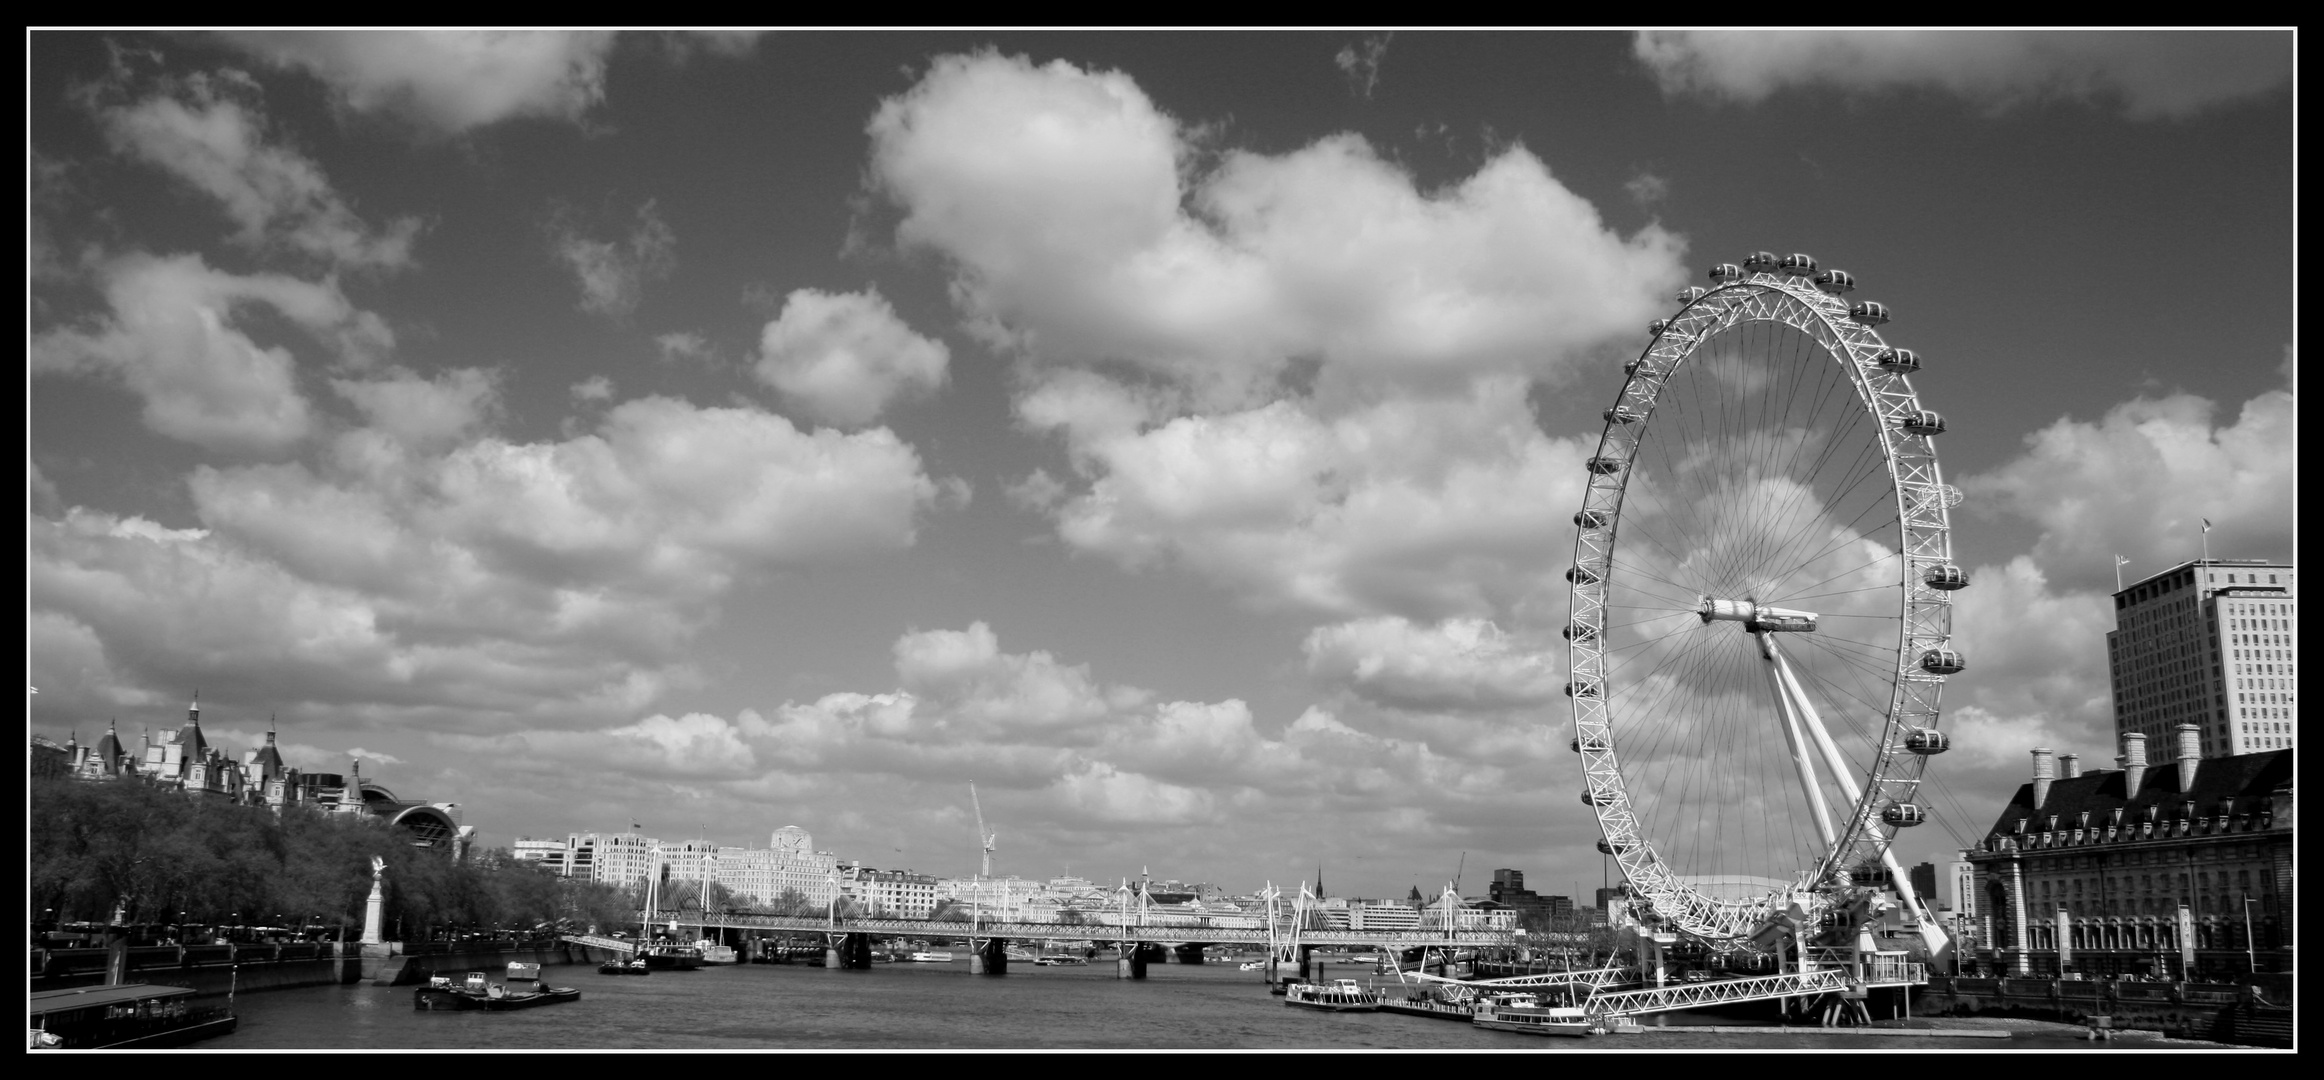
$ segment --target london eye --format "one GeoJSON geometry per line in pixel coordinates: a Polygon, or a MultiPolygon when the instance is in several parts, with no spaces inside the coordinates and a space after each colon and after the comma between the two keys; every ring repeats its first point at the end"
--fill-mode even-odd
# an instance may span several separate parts
{"type": "Polygon", "coordinates": [[[1774,951],[1784,934],[1867,894],[1863,884],[1889,880],[1935,953],[1945,939],[1889,848],[1897,833],[1928,818],[1919,790],[1930,759],[1948,747],[1938,705],[1945,679],[1966,667],[1951,641],[1951,599],[1969,581],[1952,557],[1948,513],[1961,495],[1941,478],[1935,447],[1946,421],[1922,405],[1911,384],[1920,358],[1881,339],[1885,305],[1848,299],[1854,280],[1803,255],[1758,254],[1710,269],[1709,284],[1681,291],[1676,312],[1651,324],[1649,346],[1630,363],[1593,455],[1570,569],[1569,694],[1588,803],[1641,920],[1725,950],[1774,951]]]}

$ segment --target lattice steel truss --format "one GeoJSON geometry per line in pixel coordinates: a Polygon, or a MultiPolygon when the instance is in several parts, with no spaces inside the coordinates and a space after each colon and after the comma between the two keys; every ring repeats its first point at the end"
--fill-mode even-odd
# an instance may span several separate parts
{"type": "Polygon", "coordinates": [[[1922,670],[1920,658],[1950,644],[1950,594],[1923,581],[1928,568],[1951,563],[1948,510],[1961,496],[1943,481],[1930,436],[1906,430],[1907,419],[1924,412],[1905,374],[1881,363],[1890,348],[1871,327],[1851,319],[1850,305],[1799,277],[1761,272],[1746,274],[1688,301],[1633,363],[1606,421],[1577,525],[1568,638],[1575,739],[1592,805],[1608,848],[1625,873],[1634,897],[1673,929],[1718,945],[1749,948],[1751,935],[1774,922],[1814,921],[1845,892],[1849,868],[1880,858],[1894,835],[1882,811],[1914,800],[1927,759],[1907,751],[1903,740],[1916,729],[1936,729],[1943,677],[1922,670]],[[1642,437],[1652,422],[1658,394],[1701,345],[1723,331],[1754,322],[1781,323],[1814,340],[1825,358],[1845,366],[1863,406],[1876,420],[1901,523],[1900,631],[1891,700],[1861,797],[1838,827],[1839,840],[1794,892],[1741,901],[1715,898],[1684,882],[1644,836],[1619,766],[1616,735],[1620,688],[1606,683],[1608,581],[1623,569],[1614,556],[1626,486],[1642,437]]]}

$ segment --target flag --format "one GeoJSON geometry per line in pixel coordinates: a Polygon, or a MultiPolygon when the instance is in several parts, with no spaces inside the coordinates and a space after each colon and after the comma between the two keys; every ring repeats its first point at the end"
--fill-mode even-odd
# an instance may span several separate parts
{"type": "Polygon", "coordinates": [[[2119,555],[2114,556],[2116,566],[2125,566],[2129,561],[2128,559],[2119,555]]]}
{"type": "Polygon", "coordinates": [[[2206,533],[2212,530],[2212,526],[2208,519],[2202,519],[2202,531],[2206,533]]]}

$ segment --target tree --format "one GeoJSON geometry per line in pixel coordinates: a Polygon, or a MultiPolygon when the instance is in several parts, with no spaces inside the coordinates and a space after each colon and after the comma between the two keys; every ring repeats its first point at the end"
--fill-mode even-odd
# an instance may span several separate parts
{"type": "Polygon", "coordinates": [[[1062,924],[1079,925],[1086,922],[1086,917],[1080,909],[1069,907],[1059,910],[1057,921],[1062,924]]]}

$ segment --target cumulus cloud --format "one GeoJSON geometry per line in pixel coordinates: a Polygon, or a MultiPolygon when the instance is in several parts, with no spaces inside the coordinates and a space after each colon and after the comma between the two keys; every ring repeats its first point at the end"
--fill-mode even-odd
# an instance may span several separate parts
{"type": "Polygon", "coordinates": [[[298,386],[296,356],[283,345],[260,345],[243,327],[263,313],[297,326],[346,364],[363,364],[392,344],[392,335],[375,315],[355,308],[333,282],[310,282],[275,274],[239,275],[213,269],[198,255],[159,257],[140,253],[109,259],[94,270],[108,309],[92,326],[59,328],[35,336],[30,352],[34,372],[93,374],[118,379],[143,400],[145,425],[162,435],[217,449],[276,450],[306,437],[313,423],[308,401],[298,386]]]}
{"type": "Polygon", "coordinates": [[[871,123],[873,181],[904,213],[898,239],[942,254],[955,268],[955,293],[977,334],[1035,356],[1064,362],[1125,361],[1192,383],[1214,400],[1246,402],[1297,357],[1354,373],[1422,380],[1482,372],[1547,373],[1650,318],[1684,277],[1677,240],[1655,226],[1623,239],[1522,147],[1502,151],[1469,178],[1430,193],[1356,135],[1336,135],[1282,155],[1231,152],[1201,169],[1179,122],[1160,111],[1128,76],[988,54],[942,57],[910,92],[884,102],[871,123]]]}
{"type": "MultiPolygon", "coordinates": [[[[1542,555],[1540,539],[1567,530],[1582,488],[1582,444],[1541,435],[1515,386],[1487,381],[1460,400],[1391,399],[1329,419],[1310,402],[1287,400],[1236,412],[1180,417],[1142,429],[1095,422],[1070,443],[1089,486],[1057,509],[1060,534],[1072,544],[1138,567],[1172,560],[1232,586],[1257,604],[1285,604],[1342,614],[1390,613],[1422,618],[1494,615],[1536,600],[1555,567],[1542,555]]],[[[1073,430],[1065,418],[1032,409],[1031,421],[1073,430]]],[[[1099,396],[1095,415],[1108,418],[1129,409],[1099,396]]]]}
{"type": "Polygon", "coordinates": [[[2003,467],[1961,481],[1973,509],[2013,514],[2035,522],[2042,530],[2032,556],[2054,579],[2084,588],[2111,587],[2114,554],[2131,558],[2130,573],[2150,573],[2197,555],[2202,520],[2213,522],[2212,551],[2221,556],[2286,557],[2292,552],[2296,481],[2296,402],[2290,390],[2275,390],[2245,401],[2232,423],[2220,424],[2214,402],[2188,393],[2139,399],[2113,407],[2096,423],[2063,418],[2026,438],[2027,452],[2003,467]]]}
{"type": "Polygon", "coordinates": [[[1488,619],[1448,619],[1429,626],[1398,617],[1376,616],[1314,629],[1303,643],[1309,672],[1326,683],[1347,685],[1364,697],[1393,706],[1424,709],[1541,704],[1556,699],[1563,674],[1541,643],[1519,643],[1488,619]]]}
{"type": "Polygon", "coordinates": [[[436,725],[490,728],[518,717],[634,715],[671,686],[692,681],[685,645],[717,619],[718,600],[731,582],[776,567],[812,564],[912,544],[918,514],[938,497],[915,452],[888,433],[802,432],[772,413],[648,398],[615,405],[591,431],[559,442],[524,443],[469,433],[487,408],[491,384],[477,373],[455,372],[431,381],[408,375],[342,387],[379,424],[342,433],[319,462],[194,470],[188,486],[201,529],[166,529],[148,521],[75,508],[60,518],[28,517],[30,608],[57,623],[58,640],[94,639],[106,670],[128,687],[263,683],[282,700],[436,725]]]}
{"type": "Polygon", "coordinates": [[[494,373],[478,368],[451,369],[431,379],[406,370],[392,370],[376,378],[357,380],[333,380],[333,389],[357,407],[367,427],[414,449],[430,448],[458,441],[485,425],[500,409],[499,383],[494,373]]]}
{"type": "Polygon", "coordinates": [[[604,97],[605,58],[615,39],[609,32],[481,30],[373,31],[243,31],[225,35],[227,40],[275,65],[306,70],[334,89],[345,104],[359,112],[390,112],[443,133],[455,134],[520,116],[577,122],[604,97]]]}
{"type": "Polygon", "coordinates": [[[1755,103],[1784,88],[1821,85],[1856,92],[1922,87],[1940,90],[1996,109],[2055,98],[2116,102],[2132,119],[2179,118],[2288,86],[2294,54],[2289,32],[2207,31],[1643,31],[1634,42],[1634,53],[1669,93],[1698,93],[1755,103]]]}
{"type": "Polygon", "coordinates": [[[615,388],[610,378],[603,375],[597,375],[572,385],[568,390],[576,401],[591,402],[600,402],[612,399],[615,393],[615,388]]]}
{"type": "Polygon", "coordinates": [[[334,189],[320,167],[304,155],[270,141],[255,87],[237,73],[195,74],[141,100],[102,107],[98,115],[114,150],[153,164],[211,198],[237,227],[236,241],[253,248],[278,248],[318,258],[336,266],[361,269],[400,269],[412,266],[412,245],[420,224],[415,217],[398,218],[382,230],[369,227],[334,189]]]}
{"type": "Polygon", "coordinates": [[[684,361],[706,361],[715,357],[709,341],[702,335],[694,332],[670,332],[655,336],[656,358],[664,364],[674,364],[684,361]]]}
{"type": "Polygon", "coordinates": [[[588,236],[575,221],[571,210],[561,210],[552,216],[549,228],[553,254],[573,274],[581,291],[580,310],[624,320],[637,308],[647,282],[667,278],[676,268],[676,237],[660,216],[652,199],[641,204],[628,237],[605,241],[588,236]]]}
{"type": "Polygon", "coordinates": [[[805,288],[791,292],[778,317],[763,328],[756,376],[816,420],[856,427],[875,420],[892,402],[909,395],[931,392],[945,381],[949,352],[944,344],[915,333],[876,290],[835,294],[805,288]]]}

